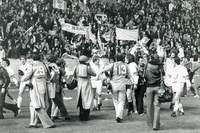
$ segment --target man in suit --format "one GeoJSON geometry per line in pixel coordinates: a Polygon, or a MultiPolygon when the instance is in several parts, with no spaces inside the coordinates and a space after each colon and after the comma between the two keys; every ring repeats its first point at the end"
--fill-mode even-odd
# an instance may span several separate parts
{"type": "Polygon", "coordinates": [[[7,92],[7,88],[10,82],[10,79],[8,73],[5,68],[4,69],[2,65],[1,64],[3,63],[0,63],[0,119],[4,119],[3,112],[3,108],[5,108],[14,112],[14,114],[15,118],[18,114],[18,108],[16,104],[10,104],[5,102],[5,97],[7,92]]]}

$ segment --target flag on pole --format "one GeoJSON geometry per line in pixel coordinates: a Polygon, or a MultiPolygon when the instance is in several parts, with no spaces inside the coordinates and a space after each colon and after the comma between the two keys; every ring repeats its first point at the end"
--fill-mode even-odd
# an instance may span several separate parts
{"type": "Polygon", "coordinates": [[[103,50],[103,44],[100,37],[100,31],[98,29],[98,34],[97,39],[99,46],[100,49],[103,50]]]}
{"type": "Polygon", "coordinates": [[[55,8],[65,10],[66,8],[66,2],[63,0],[53,0],[53,8],[55,8]]]}

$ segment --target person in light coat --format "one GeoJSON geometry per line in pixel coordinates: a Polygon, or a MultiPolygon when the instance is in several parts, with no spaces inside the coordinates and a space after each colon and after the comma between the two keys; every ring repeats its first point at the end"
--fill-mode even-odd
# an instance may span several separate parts
{"type": "Polygon", "coordinates": [[[47,91],[47,69],[45,65],[45,64],[40,61],[40,57],[39,53],[34,53],[33,57],[33,61],[34,60],[29,72],[26,73],[21,80],[22,81],[32,80],[31,81],[32,86],[30,89],[30,101],[31,99],[30,106],[30,123],[28,127],[26,128],[37,128],[37,126],[38,118],[39,118],[44,128],[51,128],[55,127],[54,123],[52,121],[49,117],[46,111],[47,105],[46,101],[47,91]]]}
{"type": "Polygon", "coordinates": [[[174,96],[174,101],[175,103],[173,111],[171,115],[172,117],[176,117],[178,114],[183,115],[184,115],[183,105],[181,104],[180,99],[181,96],[183,92],[184,88],[184,86],[185,82],[188,89],[189,87],[190,89],[191,85],[189,81],[189,75],[187,69],[187,68],[182,65],[181,64],[180,58],[176,57],[178,58],[175,58],[175,63],[176,65],[173,71],[172,80],[173,81],[172,84],[172,89],[175,95],[174,96]]]}
{"type": "Polygon", "coordinates": [[[79,118],[82,121],[88,121],[89,119],[90,109],[92,108],[94,97],[94,92],[92,88],[91,80],[91,76],[96,76],[96,74],[92,71],[91,67],[88,63],[88,57],[84,56],[80,56],[79,59],[80,64],[76,67],[74,75],[77,79],[78,83],[77,92],[78,90],[77,99],[77,108],[78,106],[80,111],[79,118]]]}

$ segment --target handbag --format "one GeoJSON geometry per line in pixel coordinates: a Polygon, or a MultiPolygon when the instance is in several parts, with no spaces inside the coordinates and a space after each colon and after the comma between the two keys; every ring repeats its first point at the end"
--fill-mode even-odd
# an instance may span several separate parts
{"type": "Polygon", "coordinates": [[[70,91],[71,90],[75,89],[78,85],[78,83],[76,79],[74,79],[69,83],[68,82],[67,87],[70,91]]]}
{"type": "Polygon", "coordinates": [[[165,85],[163,75],[161,70],[161,78],[160,89],[158,91],[158,95],[159,93],[158,98],[159,102],[162,103],[171,102],[173,98],[173,93],[172,88],[165,85]]]}

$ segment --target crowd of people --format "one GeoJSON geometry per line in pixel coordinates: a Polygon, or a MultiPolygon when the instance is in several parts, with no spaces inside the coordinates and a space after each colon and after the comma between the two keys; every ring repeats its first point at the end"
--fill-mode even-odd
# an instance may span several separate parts
{"type": "Polygon", "coordinates": [[[24,91],[28,89],[30,93],[30,122],[28,128],[38,128],[38,120],[40,120],[44,128],[54,128],[55,126],[54,121],[59,118],[59,111],[62,119],[69,121],[71,116],[68,112],[63,100],[63,89],[68,88],[70,84],[74,84],[72,89],[77,88],[77,106],[80,110],[79,117],[80,121],[88,121],[90,117],[90,113],[91,109],[100,111],[102,106],[102,94],[103,88],[106,88],[108,92],[112,94],[113,103],[115,108],[116,122],[121,123],[123,120],[125,108],[125,103],[127,106],[127,116],[132,115],[132,112],[142,116],[146,113],[148,126],[154,130],[160,130],[160,109],[159,92],[162,80],[164,80],[167,86],[172,89],[174,95],[170,107],[172,111],[171,117],[177,117],[184,114],[183,106],[180,99],[184,95],[185,87],[187,91],[194,90],[193,92],[195,97],[199,97],[199,82],[200,64],[197,57],[194,58],[194,62],[189,62],[183,58],[179,58],[176,52],[171,52],[170,57],[165,59],[157,54],[157,49],[158,45],[153,45],[142,56],[137,56],[137,54],[125,56],[124,54],[117,54],[115,60],[111,60],[106,64],[101,63],[103,58],[96,54],[92,55],[92,58],[82,55],[78,58],[79,62],[75,67],[74,71],[70,75],[68,72],[67,63],[63,58],[59,58],[55,55],[51,55],[46,58],[40,58],[43,56],[36,51],[28,57],[22,56],[20,59],[22,64],[18,69],[19,78],[16,77],[8,59],[4,57],[1,61],[0,72],[1,89],[0,102],[0,119],[4,119],[4,112],[3,108],[13,111],[16,118],[20,114],[22,109],[22,103],[24,91]],[[19,86],[19,92],[17,100],[10,95],[9,90],[12,82],[19,86]],[[7,95],[15,104],[8,103],[4,102],[7,95]],[[144,103],[145,98],[147,103],[145,108],[144,103]],[[71,82],[75,80],[77,82],[71,82]],[[146,98],[144,97],[146,93],[146,98]]]}
{"type": "MultiPolygon", "coordinates": [[[[150,43],[153,39],[158,38],[162,40],[162,44],[165,48],[168,54],[171,49],[179,50],[180,47],[184,49],[185,57],[191,58],[193,56],[199,54],[199,14],[200,10],[198,1],[194,0],[185,3],[185,2],[181,0],[175,1],[171,0],[163,1],[158,0],[154,1],[148,0],[143,1],[139,0],[123,0],[120,2],[114,2],[88,1],[85,7],[82,3],[82,2],[74,0],[67,1],[67,5],[66,10],[57,9],[53,8],[53,4],[52,1],[44,0],[38,1],[34,0],[31,1],[17,0],[12,1],[4,1],[0,8],[1,12],[1,25],[3,28],[4,37],[2,45],[5,50],[8,57],[11,58],[18,58],[22,55],[30,54],[35,49],[45,54],[43,55],[53,53],[60,57],[63,53],[68,52],[79,57],[82,53],[86,53],[90,56],[93,49],[99,49],[99,44],[95,43],[83,36],[76,38],[72,33],[61,30],[61,25],[58,19],[64,19],[66,23],[82,26],[91,26],[91,30],[97,39],[99,30],[101,35],[110,30],[114,30],[116,27],[128,29],[132,29],[139,28],[139,39],[143,38],[145,34],[150,40],[150,43]],[[105,14],[107,19],[98,19],[95,15],[98,14],[105,14]],[[54,34],[50,32],[54,30],[54,34]]],[[[104,40],[104,47],[105,55],[110,57],[117,52],[125,53],[136,43],[133,41],[129,42],[125,41],[122,43],[114,39],[108,40],[104,40]]]]}
{"type": "Polygon", "coordinates": [[[185,88],[192,91],[195,97],[199,97],[199,71],[200,65],[198,61],[200,49],[200,41],[199,20],[200,10],[198,1],[193,0],[189,1],[175,0],[168,1],[160,0],[122,0],[118,2],[87,1],[85,5],[81,1],[71,0],[67,1],[67,6],[65,10],[55,9],[52,2],[47,0],[35,0],[29,1],[20,0],[4,1],[0,8],[0,22],[3,27],[3,39],[1,40],[0,51],[1,64],[0,67],[0,84],[1,88],[0,101],[0,119],[4,119],[3,113],[3,108],[13,110],[15,117],[20,113],[24,90],[28,88],[30,92],[30,119],[29,128],[36,128],[38,123],[38,117],[44,128],[51,128],[55,127],[54,122],[59,111],[64,120],[71,120],[64,103],[62,94],[63,88],[70,84],[66,78],[67,72],[66,67],[67,63],[63,60],[62,55],[67,52],[67,57],[74,59],[78,57],[79,61],[72,75],[74,77],[78,92],[77,99],[77,105],[80,110],[79,117],[81,121],[89,121],[90,109],[100,110],[102,106],[102,88],[107,88],[112,95],[116,116],[116,120],[119,124],[123,119],[124,106],[127,102],[128,115],[135,112],[141,115],[147,114],[147,124],[154,130],[160,130],[160,113],[159,90],[162,80],[165,80],[165,84],[173,90],[174,98],[171,102],[172,113],[171,116],[176,117],[184,114],[183,106],[180,100],[185,88]],[[80,26],[91,26],[91,31],[95,36],[97,40],[101,40],[105,46],[100,46],[99,41],[95,42],[85,35],[79,36],[73,34],[62,30],[60,19],[63,19],[67,23],[80,26]],[[115,27],[131,30],[139,28],[139,36],[138,40],[132,41],[120,41],[115,39],[115,27]],[[11,81],[15,83],[19,88],[19,93],[16,104],[9,104],[5,102],[6,95],[13,99],[8,90],[11,81]],[[10,67],[10,63],[8,58],[20,58],[23,64],[18,69],[19,81],[14,75],[10,67]],[[103,38],[103,34],[109,30],[113,31],[110,39],[103,38]],[[101,65],[102,58],[110,58],[108,65],[101,65]],[[95,14],[106,14],[106,19],[99,19],[95,14]],[[147,109],[144,108],[144,96],[146,92],[147,109]]]}

